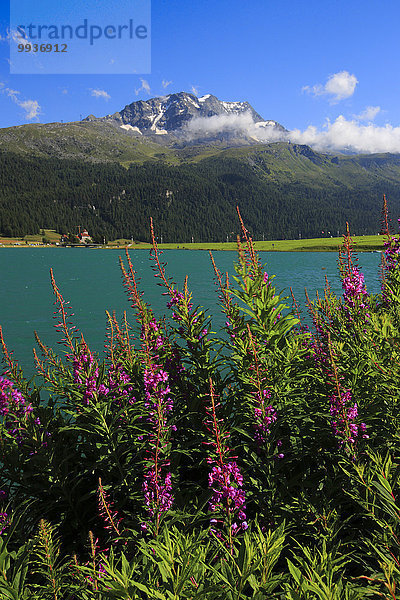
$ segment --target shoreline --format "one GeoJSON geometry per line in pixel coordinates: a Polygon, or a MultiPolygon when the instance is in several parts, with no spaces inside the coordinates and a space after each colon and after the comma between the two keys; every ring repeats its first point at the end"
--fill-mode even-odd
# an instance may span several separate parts
{"type": "MultiPolygon", "coordinates": [[[[266,252],[277,253],[294,252],[298,253],[307,252],[339,252],[339,247],[329,247],[287,248],[254,248],[259,252],[266,252]]],[[[159,245],[158,249],[162,251],[167,250],[195,251],[230,252],[236,252],[237,248],[230,248],[218,247],[211,245],[204,248],[192,248],[188,246],[182,246],[178,247],[170,245],[166,247],[159,245]]],[[[79,250],[107,250],[111,251],[128,249],[129,250],[150,250],[152,246],[121,246],[109,247],[105,246],[96,248],[82,248],[79,250]]],[[[66,249],[65,247],[47,246],[28,246],[2,245],[0,249],[23,249],[28,250],[37,249],[66,249]]],[[[359,247],[355,245],[352,250],[355,252],[383,253],[383,247],[359,247]]]]}
{"type": "MultiPolygon", "coordinates": [[[[344,238],[311,238],[313,239],[257,241],[254,242],[254,250],[261,252],[338,252],[344,238]]],[[[150,250],[152,246],[148,243],[132,243],[109,245],[87,246],[58,246],[51,244],[27,243],[23,240],[13,240],[14,243],[8,243],[4,237],[0,242],[0,249],[7,248],[19,249],[23,248],[27,249],[68,248],[91,250],[129,250],[150,250]]],[[[237,251],[237,242],[203,242],[201,243],[166,243],[157,245],[160,250],[237,251]]],[[[384,248],[384,236],[372,235],[370,236],[356,236],[352,238],[354,252],[382,252],[384,248]]]]}

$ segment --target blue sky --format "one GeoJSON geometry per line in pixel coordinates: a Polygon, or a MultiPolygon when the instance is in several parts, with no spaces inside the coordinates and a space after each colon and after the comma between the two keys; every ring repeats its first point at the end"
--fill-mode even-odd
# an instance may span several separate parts
{"type": "MultiPolygon", "coordinates": [[[[361,151],[400,151],[399,59],[400,55],[400,2],[392,0],[334,0],[281,1],[253,0],[247,3],[236,0],[200,0],[189,2],[181,0],[152,0],[151,5],[151,28],[148,39],[151,43],[151,71],[142,73],[132,66],[132,74],[10,74],[10,6],[2,0],[0,9],[0,128],[29,123],[79,120],[89,114],[101,116],[115,112],[133,101],[180,91],[193,91],[199,95],[210,93],[225,101],[247,100],[263,118],[277,120],[293,133],[293,139],[322,148],[340,146],[341,140],[361,151]]],[[[57,17],[79,23],[85,18],[106,25],[119,23],[131,13],[135,16],[142,0],[90,0],[86,3],[71,0],[59,9],[47,0],[26,3],[34,5],[43,21],[47,1],[53,23],[57,17]]],[[[98,64],[104,61],[105,46],[103,40],[91,48],[98,64]]],[[[126,45],[121,41],[113,44],[126,68],[126,45]]],[[[19,7],[20,19],[24,0],[11,0],[11,13],[19,7]]]]}

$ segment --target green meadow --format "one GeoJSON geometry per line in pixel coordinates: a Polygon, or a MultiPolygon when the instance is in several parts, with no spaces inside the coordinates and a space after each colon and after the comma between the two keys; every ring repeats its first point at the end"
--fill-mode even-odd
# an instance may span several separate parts
{"type": "MultiPolygon", "coordinates": [[[[308,251],[332,251],[337,252],[343,240],[343,237],[334,237],[330,238],[322,238],[287,240],[254,241],[254,246],[257,251],[308,251]]],[[[236,251],[237,247],[237,243],[232,241],[225,243],[221,242],[183,243],[169,243],[159,244],[160,249],[206,250],[236,251]]],[[[28,235],[23,238],[8,238],[4,237],[0,238],[0,243],[6,246],[17,244],[20,246],[21,242],[25,244],[41,244],[44,236],[51,244],[59,242],[60,235],[53,230],[44,229],[44,234],[28,235]]],[[[355,236],[352,238],[357,251],[371,251],[383,249],[383,236],[377,235],[367,235],[363,236],[355,236]]],[[[103,248],[119,248],[127,246],[131,246],[137,249],[151,249],[151,243],[135,241],[128,239],[121,238],[107,243],[103,248]]]]}
{"type": "MultiPolygon", "coordinates": [[[[333,238],[321,238],[290,240],[280,240],[258,241],[254,242],[255,250],[260,251],[333,251],[337,252],[343,240],[342,236],[333,238]]],[[[236,242],[221,243],[215,242],[207,242],[203,243],[192,243],[178,244],[168,243],[158,245],[162,249],[177,249],[200,250],[213,250],[234,251],[238,248],[236,242]]],[[[371,251],[383,249],[383,237],[378,235],[354,236],[352,239],[358,251],[371,251]]],[[[134,248],[150,248],[152,244],[139,243],[135,243],[134,248]]],[[[127,239],[126,243],[131,243],[127,239]]]]}

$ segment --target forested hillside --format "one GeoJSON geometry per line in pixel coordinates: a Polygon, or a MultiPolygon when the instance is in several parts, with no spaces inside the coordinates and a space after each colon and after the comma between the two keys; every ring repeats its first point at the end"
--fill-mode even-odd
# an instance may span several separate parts
{"type": "Polygon", "coordinates": [[[215,150],[201,153],[198,149],[185,149],[180,152],[178,165],[154,159],[141,163],[131,163],[128,168],[116,162],[86,162],[76,159],[45,158],[0,151],[0,234],[10,236],[38,233],[41,228],[50,228],[62,233],[75,232],[79,226],[86,227],[95,239],[132,238],[145,241],[149,239],[149,218],[153,216],[157,235],[162,236],[164,242],[205,241],[223,241],[236,236],[237,224],[235,206],[239,205],[247,226],[256,239],[268,239],[317,237],[328,230],[335,235],[344,231],[346,220],[352,224],[352,230],[358,234],[377,233],[382,193],[388,194],[394,213],[400,212],[400,157],[396,155],[379,155],[367,157],[331,157],[316,153],[307,147],[288,144],[270,144],[249,148],[215,150]]]}

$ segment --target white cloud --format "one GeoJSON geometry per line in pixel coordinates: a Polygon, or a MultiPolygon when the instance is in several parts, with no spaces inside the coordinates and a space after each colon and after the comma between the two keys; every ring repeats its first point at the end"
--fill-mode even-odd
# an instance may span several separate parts
{"type": "Polygon", "coordinates": [[[185,129],[185,135],[190,139],[200,136],[211,136],[221,133],[229,133],[246,136],[261,142],[288,141],[296,143],[309,145],[317,151],[339,152],[346,151],[358,153],[382,153],[387,152],[400,153],[400,126],[396,127],[388,124],[384,126],[378,126],[371,123],[361,124],[357,119],[347,119],[342,115],[338,116],[334,122],[327,121],[325,127],[321,128],[310,126],[303,131],[296,129],[287,132],[281,131],[272,126],[254,123],[250,113],[235,115],[219,115],[206,118],[195,118],[188,123],[185,129]]]}
{"type": "Polygon", "coordinates": [[[334,96],[336,100],[339,100],[347,98],[353,95],[358,81],[356,77],[346,71],[342,71],[333,75],[329,77],[327,82],[325,86],[326,93],[334,96]]]}
{"type": "Polygon", "coordinates": [[[30,100],[25,100],[27,101],[18,102],[18,105],[23,108],[26,112],[26,116],[25,114],[26,119],[31,120],[35,118],[37,118],[40,113],[40,107],[38,101],[30,100]]]}
{"type": "Polygon", "coordinates": [[[25,37],[22,36],[19,32],[15,30],[11,30],[7,35],[7,39],[11,40],[17,44],[21,44],[25,46],[32,43],[30,40],[25,37]]]}
{"type": "Polygon", "coordinates": [[[91,95],[96,98],[102,98],[108,101],[111,97],[106,91],[99,89],[92,89],[91,91],[91,95]]]}
{"type": "Polygon", "coordinates": [[[138,95],[141,91],[145,91],[149,95],[151,91],[149,83],[144,79],[140,78],[141,83],[141,87],[135,90],[136,95],[138,95]]]}
{"type": "Polygon", "coordinates": [[[191,88],[191,92],[196,96],[198,96],[199,92],[199,90],[198,86],[196,86],[192,85],[191,88]]]}
{"type": "Polygon", "coordinates": [[[331,101],[336,102],[347,98],[353,95],[358,81],[355,75],[351,74],[347,71],[341,71],[330,76],[324,86],[321,84],[316,84],[313,86],[305,86],[301,89],[316,96],[326,95],[330,97],[331,101]]]}
{"type": "Polygon", "coordinates": [[[25,119],[30,120],[37,119],[41,112],[41,108],[37,100],[21,100],[19,91],[5,86],[5,84],[1,82],[0,87],[0,93],[4,93],[6,95],[15,103],[22,108],[25,112],[25,119]]]}
{"type": "Polygon", "coordinates": [[[6,35],[1,35],[0,33],[0,41],[8,41],[8,42],[12,41],[16,43],[17,44],[27,45],[32,43],[30,40],[25,37],[22,36],[17,30],[13,29],[14,30],[7,29],[6,31],[6,35]]]}
{"type": "Polygon", "coordinates": [[[20,93],[20,92],[11,88],[5,87],[4,90],[5,94],[14,100],[16,103],[17,101],[17,97],[20,93]]]}
{"type": "Polygon", "coordinates": [[[165,80],[162,80],[162,87],[165,89],[174,82],[166,80],[165,80]]]}
{"type": "Polygon", "coordinates": [[[250,111],[249,113],[237,114],[230,114],[216,115],[209,117],[200,117],[191,119],[186,126],[185,130],[189,137],[196,134],[203,135],[213,135],[213,134],[229,132],[246,134],[250,136],[254,133],[255,126],[250,111]]]}
{"type": "Polygon", "coordinates": [[[381,112],[381,108],[378,106],[368,106],[367,108],[358,115],[354,115],[354,118],[359,121],[366,121],[370,122],[374,120],[377,115],[381,112]]]}
{"type": "Polygon", "coordinates": [[[396,153],[400,152],[400,126],[396,127],[388,124],[384,126],[377,126],[371,123],[365,124],[361,124],[355,120],[348,120],[341,114],[332,124],[329,120],[324,130],[319,130],[315,127],[308,127],[305,131],[295,130],[289,133],[290,140],[296,142],[310,145],[317,150],[326,151],[348,151],[364,153],[394,152],[396,153]]]}

